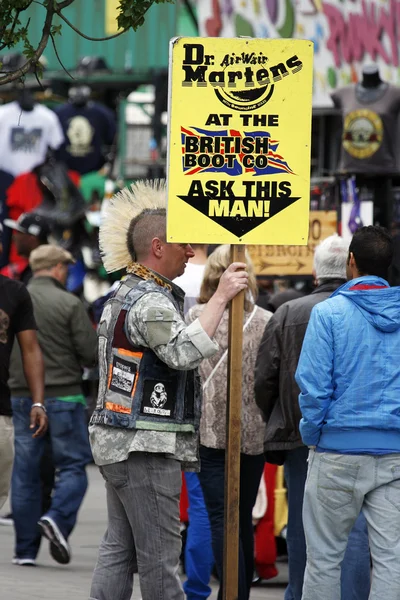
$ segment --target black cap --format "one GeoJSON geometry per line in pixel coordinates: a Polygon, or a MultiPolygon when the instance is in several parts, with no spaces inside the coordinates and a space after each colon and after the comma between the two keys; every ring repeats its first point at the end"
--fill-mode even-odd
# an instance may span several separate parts
{"type": "Polygon", "coordinates": [[[46,219],[40,215],[33,213],[22,213],[17,221],[9,219],[4,219],[4,225],[20,232],[29,234],[39,238],[45,240],[50,233],[50,228],[46,219]]]}

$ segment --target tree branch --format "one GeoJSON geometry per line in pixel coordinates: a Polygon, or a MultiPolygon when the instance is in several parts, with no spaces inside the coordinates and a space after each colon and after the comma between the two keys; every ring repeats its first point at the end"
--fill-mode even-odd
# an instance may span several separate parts
{"type": "Polygon", "coordinates": [[[21,78],[29,71],[32,66],[36,64],[41,55],[42,55],[47,44],[50,36],[52,21],[55,13],[54,8],[50,5],[47,9],[46,17],[42,32],[42,36],[38,46],[32,57],[20,68],[15,71],[0,77],[0,85],[6,84],[21,78]]]}
{"type": "Polygon", "coordinates": [[[37,82],[42,91],[44,91],[44,88],[39,78],[36,67],[34,70],[34,75],[37,82]]]}
{"type": "Polygon", "coordinates": [[[60,11],[67,7],[75,1],[76,0],[65,0],[62,2],[57,3],[56,8],[56,12],[60,11]]]}
{"type": "Polygon", "coordinates": [[[50,32],[50,35],[54,51],[56,55],[57,59],[60,64],[62,68],[68,76],[72,79],[74,79],[74,78],[71,74],[66,68],[62,62],[60,57],[55,43],[54,37],[50,32]]]}
{"type": "MultiPolygon", "coordinates": [[[[85,39],[89,40],[90,41],[107,41],[115,38],[118,37],[127,31],[128,30],[124,29],[117,33],[111,36],[100,38],[96,38],[90,37],[83,33],[78,29],[63,15],[59,9],[56,9],[56,12],[59,17],[72,29],[79,35],[85,39]]],[[[152,4],[155,1],[153,0],[152,4]]]]}
{"type": "MultiPolygon", "coordinates": [[[[88,36],[75,27],[62,13],[62,10],[73,4],[76,0],[63,0],[59,2],[55,0],[51,0],[44,2],[37,0],[27,0],[27,4],[25,8],[20,10],[20,12],[33,3],[42,5],[46,11],[46,16],[42,31],[42,37],[35,51],[31,44],[27,41],[27,58],[25,63],[19,68],[14,71],[6,73],[0,77],[0,85],[6,84],[17,80],[23,78],[28,71],[37,64],[51,37],[51,39],[57,55],[58,54],[52,32],[52,25],[55,15],[65,22],[72,30],[82,37],[90,41],[107,41],[116,38],[120,36],[131,28],[135,30],[143,21],[145,15],[151,6],[156,2],[162,2],[166,0],[148,0],[142,4],[147,4],[147,7],[139,17],[133,22],[127,17],[121,20],[124,25],[123,29],[115,34],[107,37],[95,38],[88,36]],[[30,57],[31,51],[33,53],[30,57]]],[[[19,12],[11,24],[11,33],[13,33],[15,28],[19,12]]],[[[21,28],[24,33],[24,39],[26,42],[26,30],[21,28]]],[[[0,49],[4,43],[0,40],[0,49]]],[[[136,10],[135,18],[139,12],[136,10]]]]}
{"type": "Polygon", "coordinates": [[[121,31],[113,35],[106,37],[99,38],[95,38],[88,36],[75,27],[61,12],[62,8],[60,8],[62,4],[66,4],[68,6],[71,2],[71,0],[66,0],[62,3],[59,3],[56,8],[55,11],[60,18],[72,29],[79,35],[85,39],[96,42],[101,41],[107,41],[118,37],[130,29],[135,27],[144,16],[154,3],[157,0],[152,0],[149,4],[146,9],[137,20],[137,21],[131,24],[129,28],[121,30],[121,31]]]}

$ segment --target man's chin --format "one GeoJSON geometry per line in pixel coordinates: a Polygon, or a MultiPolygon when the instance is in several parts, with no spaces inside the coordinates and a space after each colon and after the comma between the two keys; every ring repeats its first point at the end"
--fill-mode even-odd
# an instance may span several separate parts
{"type": "Polygon", "coordinates": [[[179,277],[183,275],[185,271],[186,265],[186,264],[182,266],[179,270],[180,271],[176,271],[176,273],[174,277],[171,279],[176,279],[174,278],[179,277]]]}

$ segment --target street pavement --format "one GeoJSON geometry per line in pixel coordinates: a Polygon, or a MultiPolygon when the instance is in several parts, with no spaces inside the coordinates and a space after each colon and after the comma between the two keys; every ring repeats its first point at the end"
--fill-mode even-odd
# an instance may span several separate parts
{"type": "MultiPolygon", "coordinates": [[[[11,564],[13,553],[13,527],[0,525],[0,600],[88,600],[91,578],[97,555],[97,550],[106,525],[105,493],[102,479],[96,467],[92,465],[88,468],[90,485],[80,512],[78,524],[70,539],[72,551],[72,562],[66,566],[59,565],[52,560],[48,551],[48,542],[44,539],[38,559],[37,568],[15,566],[11,564]]],[[[279,563],[280,575],[271,582],[266,582],[252,589],[251,600],[283,600],[285,585],[287,581],[287,565],[279,563]]],[[[136,578],[132,600],[137,600],[141,598],[137,579],[136,578]]],[[[213,591],[211,599],[216,600],[218,587],[215,580],[212,584],[213,591]]],[[[7,511],[8,506],[4,506],[3,515],[7,511]]]]}

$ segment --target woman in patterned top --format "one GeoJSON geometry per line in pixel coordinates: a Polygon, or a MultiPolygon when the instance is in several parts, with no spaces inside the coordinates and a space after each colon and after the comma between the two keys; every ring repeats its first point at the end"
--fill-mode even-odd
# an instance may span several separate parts
{"type": "MultiPolygon", "coordinates": [[[[265,427],[261,414],[255,402],[254,393],[254,371],[258,348],[266,325],[273,314],[253,304],[257,294],[257,286],[253,268],[250,258],[246,252],[247,271],[249,275],[248,290],[244,306],[243,351],[241,462],[240,471],[240,502],[239,513],[240,535],[239,558],[239,591],[238,600],[245,600],[249,598],[254,569],[252,512],[264,466],[263,444],[265,427]]],[[[226,429],[227,375],[228,325],[228,309],[227,308],[213,339],[219,344],[219,351],[212,357],[204,360],[200,366],[203,388],[202,415],[200,425],[200,447],[201,469],[199,476],[210,521],[214,558],[221,583],[218,599],[222,599],[224,526],[224,485],[226,429]]],[[[228,245],[218,247],[208,258],[198,303],[188,312],[187,319],[190,323],[200,316],[208,301],[216,291],[220,277],[230,262],[230,250],[228,245]]]]}

